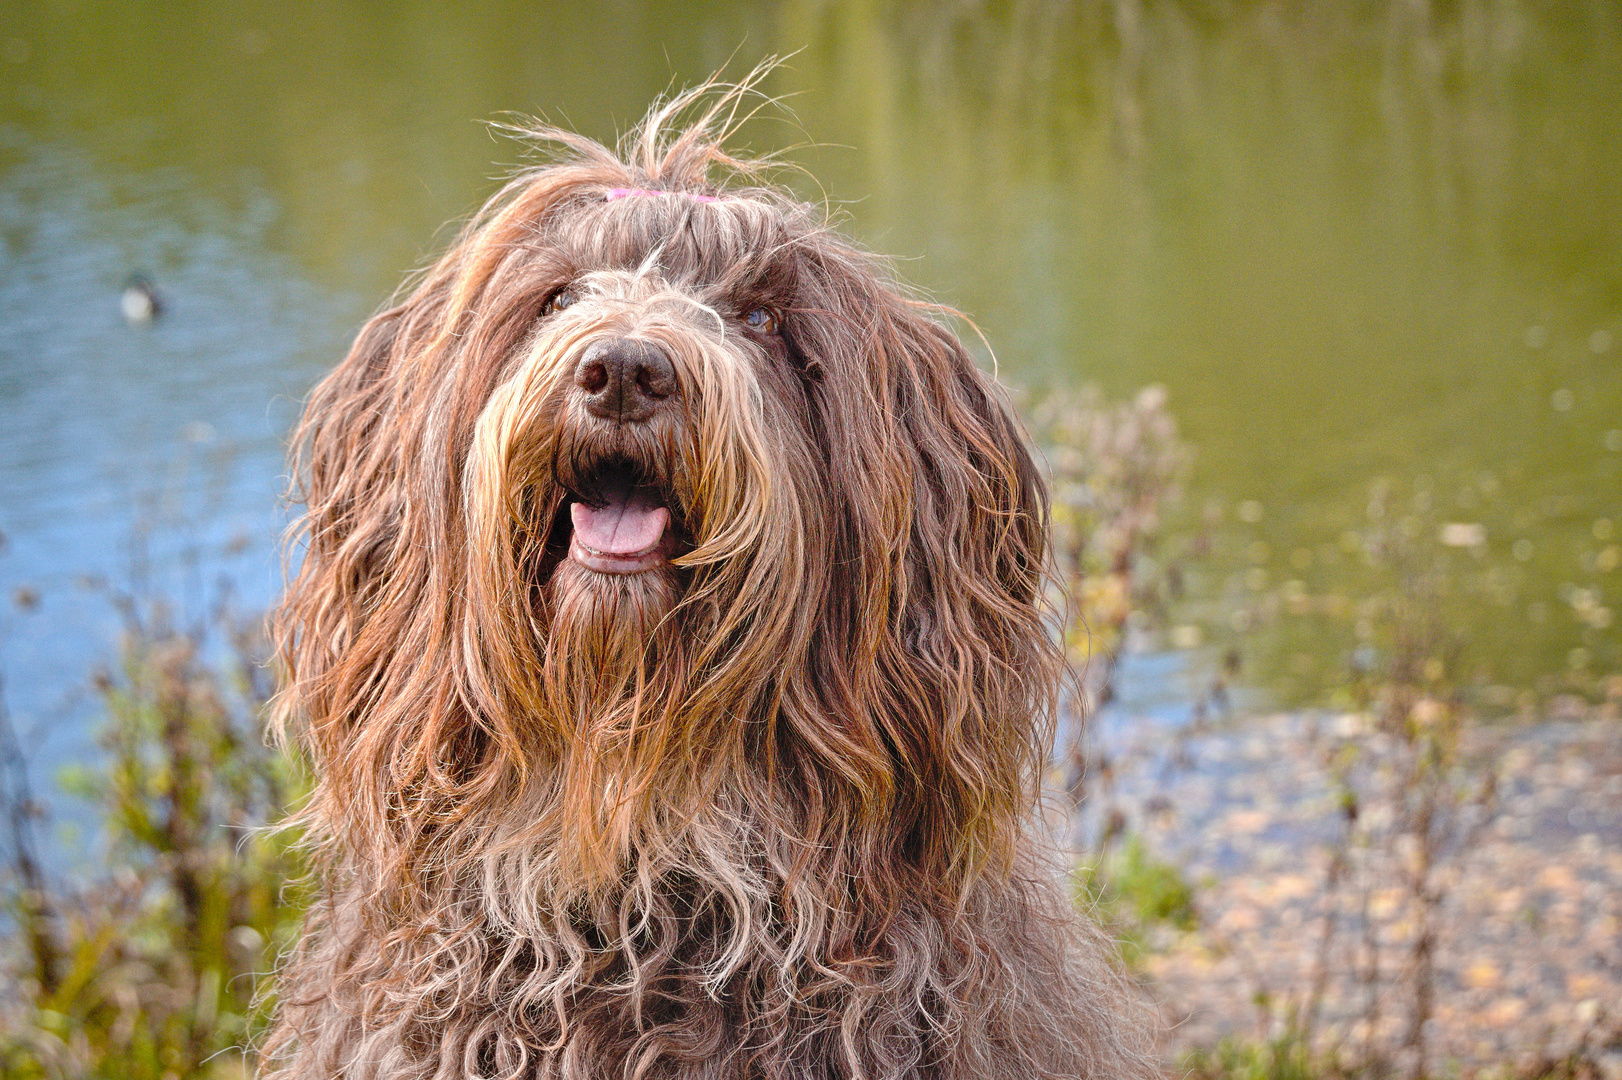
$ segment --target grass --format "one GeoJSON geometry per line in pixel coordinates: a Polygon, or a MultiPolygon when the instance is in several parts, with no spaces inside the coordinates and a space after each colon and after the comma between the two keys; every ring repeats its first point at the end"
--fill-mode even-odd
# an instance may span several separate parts
{"type": "Polygon", "coordinates": [[[1194,903],[1194,890],[1174,865],[1153,858],[1140,836],[1132,835],[1119,845],[1112,845],[1080,862],[1075,873],[1079,903],[1114,936],[1123,961],[1130,966],[1137,965],[1151,946],[1151,939],[1161,927],[1186,932],[1194,929],[1198,921],[1194,903]]]}

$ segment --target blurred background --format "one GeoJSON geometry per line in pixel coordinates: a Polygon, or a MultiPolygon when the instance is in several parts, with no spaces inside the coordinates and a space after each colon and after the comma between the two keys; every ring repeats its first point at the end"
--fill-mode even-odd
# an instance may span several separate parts
{"type": "MultiPolygon", "coordinates": [[[[1074,597],[1095,636],[1090,691],[1105,707],[1094,741],[1056,755],[1056,783],[1070,791],[1093,866],[1154,895],[1111,894],[1146,977],[1168,980],[1206,1051],[1237,1032],[1287,1054],[1319,1055],[1388,1039],[1408,1069],[1418,1044],[1449,1038],[1431,1005],[1412,1039],[1379,975],[1352,988],[1387,1004],[1334,1011],[1312,965],[1246,960],[1292,902],[1327,941],[1321,893],[1351,879],[1334,859],[1375,842],[1335,825],[1364,790],[1342,751],[1365,733],[1424,758],[1441,728],[1464,773],[1371,768],[1369,781],[1451,785],[1460,831],[1435,841],[1438,866],[1494,828],[1529,851],[1586,853],[1549,890],[1574,904],[1571,954],[1536,962],[1522,987],[1509,961],[1464,952],[1440,979],[1467,1034],[1419,1061],[1582,1061],[1622,1077],[1622,1046],[1605,1040],[1622,966],[1614,888],[1622,879],[1622,752],[1615,721],[1622,681],[1622,14],[1610,2],[1505,0],[956,0],[952,2],[172,4],[16,0],[0,12],[0,663],[13,731],[9,781],[32,792],[25,810],[47,878],[71,879],[102,858],[110,687],[131,670],[131,632],[189,633],[201,665],[232,650],[185,628],[262,611],[280,582],[284,436],[311,382],[340,357],[357,327],[490,191],[519,153],[483,123],[517,110],[612,142],[661,93],[791,53],[763,84],[790,112],[744,130],[750,149],[782,150],[807,172],[784,178],[934,296],[974,317],[1053,463],[1074,597]],[[1249,866],[1268,881],[1306,850],[1322,863],[1313,885],[1281,897],[1223,892],[1249,866]],[[1258,776],[1321,779],[1321,785],[1257,808],[1258,776]],[[1533,1032],[1474,1047],[1469,1029],[1496,1008],[1496,1029],[1533,1032]],[[1096,458],[1112,453],[1143,467],[1100,479],[1096,458]],[[1205,786],[1195,795],[1165,784],[1179,769],[1205,786]],[[1449,724],[1411,721],[1440,701],[1449,724]],[[1299,769],[1276,756],[1299,742],[1299,769]]],[[[1423,877],[1394,971],[1418,986],[1430,877],[1423,877]]],[[[1380,825],[1399,864],[1434,839],[1404,827],[1402,804],[1380,825]]],[[[1499,914],[1548,942],[1548,905],[1530,896],[1499,914]]]]}

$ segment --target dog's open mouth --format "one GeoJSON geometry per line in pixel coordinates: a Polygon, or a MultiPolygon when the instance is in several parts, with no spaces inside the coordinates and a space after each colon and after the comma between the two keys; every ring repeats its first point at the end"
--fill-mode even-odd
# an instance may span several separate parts
{"type": "Polygon", "coordinates": [[[567,558],[588,569],[608,574],[637,574],[666,564],[674,551],[676,533],[670,508],[660,485],[650,482],[636,463],[618,460],[603,463],[582,477],[568,504],[570,533],[567,558]]]}

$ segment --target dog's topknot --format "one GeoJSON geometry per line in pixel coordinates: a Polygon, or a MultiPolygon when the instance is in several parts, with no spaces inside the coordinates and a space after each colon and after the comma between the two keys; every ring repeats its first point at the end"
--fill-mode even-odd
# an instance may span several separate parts
{"type": "Polygon", "coordinates": [[[1043,485],[1005,400],[930,306],[907,296],[880,263],[831,230],[824,214],[767,181],[767,166],[722,149],[763,71],[732,87],[705,86],[658,106],[616,152],[573,133],[532,125],[523,134],[558,151],[512,177],[314,390],[294,442],[306,551],[273,620],[286,680],[278,715],[313,764],[316,788],[300,815],[321,887],[302,940],[284,965],[266,1069],[278,1077],[859,1077],[865,1080],[1137,1076],[1145,1069],[1120,980],[1030,834],[1061,664],[1045,600],[1046,528],[1043,485]]]}

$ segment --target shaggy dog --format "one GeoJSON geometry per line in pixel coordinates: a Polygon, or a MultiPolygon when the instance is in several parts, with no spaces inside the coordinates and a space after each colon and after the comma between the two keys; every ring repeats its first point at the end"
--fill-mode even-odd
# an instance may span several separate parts
{"type": "Polygon", "coordinates": [[[300,943],[284,963],[264,1071],[291,1078],[1101,1078],[1146,1071],[1122,985],[1030,831],[1061,662],[1046,601],[1045,489],[1007,404],[930,306],[907,297],[878,262],[830,230],[822,216],[720,148],[747,87],[689,93],[655,110],[616,153],[563,130],[531,130],[563,153],[509,181],[398,304],[369,321],[342,364],[313,391],[295,444],[308,547],[275,620],[287,677],[282,716],[314,763],[316,786],[303,816],[320,887],[300,943]]]}

